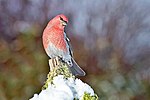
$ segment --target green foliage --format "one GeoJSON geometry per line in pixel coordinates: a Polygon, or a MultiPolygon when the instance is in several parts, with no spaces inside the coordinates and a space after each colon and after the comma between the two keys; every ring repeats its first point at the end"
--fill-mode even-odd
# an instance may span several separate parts
{"type": "Polygon", "coordinates": [[[83,96],[82,100],[98,100],[98,96],[96,94],[93,96],[92,96],[88,93],[85,92],[83,96]]]}
{"type": "Polygon", "coordinates": [[[35,93],[39,92],[44,80],[45,80],[46,74],[49,70],[46,64],[47,63],[47,59],[45,55],[45,53],[42,48],[41,38],[39,38],[38,34],[34,35],[30,33],[26,33],[28,34],[22,34],[18,36],[15,40],[8,44],[6,41],[0,38],[0,83],[0,100],[27,100],[35,93]]]}

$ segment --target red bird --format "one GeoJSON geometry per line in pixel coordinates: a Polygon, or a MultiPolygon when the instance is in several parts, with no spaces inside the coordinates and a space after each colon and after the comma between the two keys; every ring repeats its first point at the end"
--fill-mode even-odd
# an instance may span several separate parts
{"type": "Polygon", "coordinates": [[[51,20],[50,20],[48,24],[44,30],[43,35],[43,45],[46,52],[49,57],[52,58],[59,57],[70,66],[69,68],[73,75],[75,75],[84,76],[85,74],[85,73],[77,64],[73,58],[73,53],[70,47],[70,41],[67,37],[65,31],[64,33],[64,29],[68,22],[68,18],[65,15],[61,14],[59,15],[58,15],[51,20]]]}

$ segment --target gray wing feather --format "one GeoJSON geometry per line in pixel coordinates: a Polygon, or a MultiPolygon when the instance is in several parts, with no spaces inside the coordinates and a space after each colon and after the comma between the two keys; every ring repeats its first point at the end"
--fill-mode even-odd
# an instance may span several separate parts
{"type": "Polygon", "coordinates": [[[64,35],[67,43],[69,46],[69,52],[72,58],[71,58],[73,65],[74,66],[70,67],[70,71],[71,71],[73,75],[80,76],[85,76],[85,72],[80,68],[73,58],[73,53],[71,44],[69,39],[66,34],[65,32],[64,35]]]}
{"type": "Polygon", "coordinates": [[[71,56],[72,57],[73,57],[73,53],[72,48],[70,41],[70,40],[67,36],[65,32],[64,34],[66,41],[69,46],[69,52],[71,56]]]}

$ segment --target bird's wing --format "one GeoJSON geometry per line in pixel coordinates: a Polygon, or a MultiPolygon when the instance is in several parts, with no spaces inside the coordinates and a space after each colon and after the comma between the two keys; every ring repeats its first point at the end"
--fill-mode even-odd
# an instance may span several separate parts
{"type": "Polygon", "coordinates": [[[71,56],[72,57],[73,57],[73,53],[72,48],[70,41],[70,40],[67,36],[65,32],[64,31],[64,36],[67,43],[69,47],[67,48],[69,48],[69,52],[71,56]]]}

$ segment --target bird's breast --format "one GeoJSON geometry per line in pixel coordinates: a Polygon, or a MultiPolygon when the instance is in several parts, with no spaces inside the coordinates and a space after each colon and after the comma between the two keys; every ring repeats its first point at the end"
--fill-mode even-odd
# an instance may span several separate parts
{"type": "Polygon", "coordinates": [[[53,33],[49,35],[48,40],[53,44],[54,44],[55,47],[66,52],[67,52],[66,42],[64,38],[64,35],[60,33],[53,33]]]}

